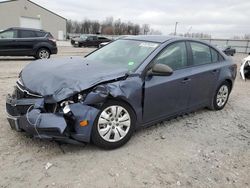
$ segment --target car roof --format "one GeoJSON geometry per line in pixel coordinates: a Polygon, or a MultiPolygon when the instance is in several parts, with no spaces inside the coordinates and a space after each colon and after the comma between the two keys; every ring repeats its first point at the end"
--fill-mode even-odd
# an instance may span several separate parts
{"type": "Polygon", "coordinates": [[[12,27],[5,30],[17,29],[15,30],[25,30],[36,31],[47,32],[41,29],[25,28],[19,27],[12,27]]]}
{"type": "Polygon", "coordinates": [[[122,38],[120,39],[131,40],[145,41],[149,42],[164,43],[171,40],[172,41],[176,41],[181,40],[197,42],[202,43],[214,48],[215,46],[210,43],[209,43],[206,41],[200,40],[195,38],[191,38],[178,36],[172,36],[156,35],[136,35],[131,36],[128,36],[124,38],[122,38]]]}
{"type": "Polygon", "coordinates": [[[128,36],[122,39],[134,40],[147,41],[161,43],[163,43],[169,40],[175,39],[179,39],[184,37],[172,36],[156,35],[137,35],[135,36],[128,36]]]}

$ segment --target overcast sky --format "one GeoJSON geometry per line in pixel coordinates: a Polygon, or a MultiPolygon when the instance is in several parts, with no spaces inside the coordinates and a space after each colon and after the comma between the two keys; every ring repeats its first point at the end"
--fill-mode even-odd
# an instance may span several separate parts
{"type": "Polygon", "coordinates": [[[200,0],[52,0],[32,0],[35,2],[55,12],[68,19],[81,21],[85,18],[103,21],[107,17],[113,16],[115,19],[119,18],[123,21],[131,21],[134,23],[142,24],[147,23],[153,28],[159,30],[164,34],[168,34],[174,31],[174,26],[175,22],[179,22],[177,32],[186,33],[191,27],[191,32],[202,32],[210,34],[214,37],[221,37],[226,38],[238,35],[250,34],[250,0],[206,0],[208,1],[200,0]]]}

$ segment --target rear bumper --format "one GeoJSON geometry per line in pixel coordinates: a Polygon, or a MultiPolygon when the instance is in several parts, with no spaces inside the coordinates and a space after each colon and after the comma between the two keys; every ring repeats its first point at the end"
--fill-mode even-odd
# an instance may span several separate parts
{"type": "Polygon", "coordinates": [[[63,112],[51,113],[46,113],[44,109],[44,102],[43,98],[23,99],[16,99],[9,94],[6,99],[6,105],[7,119],[9,123],[11,128],[17,131],[24,131],[33,136],[37,138],[68,141],[71,140],[71,143],[78,142],[89,142],[91,135],[92,127],[94,123],[94,120],[97,115],[99,110],[93,107],[77,103],[70,105],[71,113],[71,117],[67,117],[63,112]],[[87,119],[89,123],[88,126],[82,127],[80,126],[80,122],[87,119]]]}
{"type": "Polygon", "coordinates": [[[53,54],[57,54],[58,53],[58,49],[56,45],[55,47],[54,47],[50,49],[52,55],[53,54]]]}

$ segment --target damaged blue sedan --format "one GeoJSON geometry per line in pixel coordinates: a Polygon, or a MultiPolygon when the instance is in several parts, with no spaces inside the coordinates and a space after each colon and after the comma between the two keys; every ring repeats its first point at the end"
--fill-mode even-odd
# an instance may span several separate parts
{"type": "Polygon", "coordinates": [[[27,65],[21,72],[17,81],[13,94],[7,96],[6,106],[7,118],[11,127],[18,131],[24,131],[39,139],[48,139],[74,143],[92,142],[101,148],[112,149],[122,146],[130,139],[133,133],[137,128],[152,125],[158,122],[206,107],[215,110],[222,110],[227,102],[235,80],[237,67],[223,52],[207,43],[196,40],[184,38],[160,36],[130,36],[113,42],[91,53],[85,57],[74,57],[46,60],[38,60],[27,65]]]}

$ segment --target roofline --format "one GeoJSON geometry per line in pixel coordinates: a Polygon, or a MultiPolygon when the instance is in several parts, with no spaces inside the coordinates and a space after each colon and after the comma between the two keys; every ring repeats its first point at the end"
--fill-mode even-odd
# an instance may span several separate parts
{"type": "MultiPolygon", "coordinates": [[[[49,10],[44,7],[43,7],[40,5],[36,3],[31,1],[32,0],[26,0],[31,3],[32,3],[37,6],[53,14],[66,20],[67,22],[67,19],[54,12],[49,10]]],[[[17,0],[15,0],[15,1],[16,1],[17,0]]]]}
{"type": "Polygon", "coordinates": [[[116,40],[130,40],[134,41],[147,42],[155,43],[162,44],[166,42],[167,41],[169,40],[162,41],[160,42],[161,41],[156,41],[148,39],[147,40],[145,39],[135,39],[124,37],[126,38],[120,38],[116,40]]]}
{"type": "Polygon", "coordinates": [[[180,37],[167,35],[130,35],[126,36],[118,39],[131,40],[135,40],[139,41],[152,42],[162,44],[168,41],[177,39],[181,38],[185,38],[184,37],[180,37]],[[164,39],[160,40],[154,39],[151,37],[161,37],[164,39]],[[145,37],[148,36],[152,38],[139,38],[141,37],[145,37]]]}
{"type": "Polygon", "coordinates": [[[5,1],[1,1],[0,4],[3,3],[7,3],[16,1],[18,0],[7,0],[5,1]]]}
{"type": "MultiPolygon", "coordinates": [[[[32,0],[26,0],[29,2],[47,11],[61,18],[62,18],[67,21],[67,19],[52,11],[47,9],[44,7],[43,7],[40,5],[36,3],[31,1],[32,0]]],[[[6,0],[8,1],[4,1],[0,2],[0,4],[3,3],[8,3],[17,1],[19,0],[6,0]]]]}
{"type": "Polygon", "coordinates": [[[26,28],[24,27],[11,27],[9,28],[5,29],[7,30],[11,29],[22,30],[26,30],[39,31],[48,32],[42,29],[26,28]]]}

